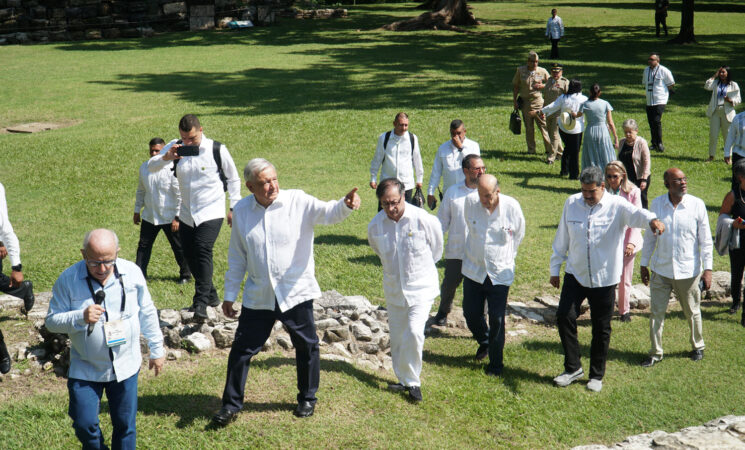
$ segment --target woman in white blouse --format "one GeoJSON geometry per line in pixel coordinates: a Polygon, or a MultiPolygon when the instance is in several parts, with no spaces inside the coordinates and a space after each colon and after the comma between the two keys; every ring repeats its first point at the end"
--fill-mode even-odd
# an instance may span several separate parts
{"type": "MultiPolygon", "coordinates": [[[[576,180],[579,176],[579,156],[584,128],[584,118],[578,117],[568,125],[560,118],[559,123],[559,132],[564,145],[564,150],[561,160],[561,170],[560,175],[563,176],[568,174],[570,179],[576,180]]],[[[539,114],[547,116],[557,113],[570,112],[578,113],[583,103],[589,99],[582,92],[582,86],[580,81],[576,79],[572,79],[569,83],[567,93],[560,96],[552,103],[543,107],[539,114]]]]}
{"type": "Polygon", "coordinates": [[[729,66],[722,66],[717,71],[714,76],[707,80],[704,86],[706,90],[712,91],[711,98],[706,113],[710,120],[709,153],[709,161],[713,160],[716,154],[716,149],[718,142],[718,135],[721,133],[723,141],[726,139],[729,128],[735,115],[735,106],[741,102],[740,90],[737,83],[732,80],[732,74],[729,66]]]}

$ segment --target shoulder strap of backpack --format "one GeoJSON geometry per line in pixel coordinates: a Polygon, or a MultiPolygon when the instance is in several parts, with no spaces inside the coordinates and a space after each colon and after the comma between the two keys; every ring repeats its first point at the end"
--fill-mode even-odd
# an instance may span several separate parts
{"type": "Polygon", "coordinates": [[[415,145],[415,139],[414,135],[410,132],[408,132],[410,140],[412,155],[413,156],[414,149],[415,145]]]}
{"type": "Polygon", "coordinates": [[[385,133],[385,135],[383,145],[384,154],[383,159],[381,162],[381,165],[385,158],[385,152],[387,148],[387,146],[391,133],[391,131],[389,131],[385,133]]]}
{"type": "Polygon", "coordinates": [[[224,192],[227,192],[227,178],[225,174],[222,166],[222,162],[220,153],[220,149],[222,144],[214,139],[213,144],[213,157],[216,163],[218,170],[219,177],[223,185],[224,192]]]}

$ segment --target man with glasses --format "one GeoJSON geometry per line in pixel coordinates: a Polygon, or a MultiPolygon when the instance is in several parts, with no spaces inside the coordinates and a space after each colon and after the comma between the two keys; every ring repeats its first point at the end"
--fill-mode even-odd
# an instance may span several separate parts
{"type": "Polygon", "coordinates": [[[67,334],[70,339],[70,364],[67,382],[70,400],[68,413],[72,420],[75,433],[84,448],[106,448],[98,417],[102,393],[106,391],[113,430],[110,446],[114,448],[133,449],[136,445],[137,381],[142,359],[140,347],[140,333],[146,338],[150,352],[149,367],[157,375],[162,371],[165,355],[157,311],[153,303],[141,271],[134,263],[117,257],[119,249],[117,236],[112,230],[96,229],[86,234],[81,252],[84,259],[65,270],[54,284],[45,326],[50,332],[67,334]]]}
{"type": "Polygon", "coordinates": [[[450,187],[464,180],[464,176],[462,162],[465,156],[472,154],[476,155],[480,155],[480,148],[478,143],[466,137],[466,130],[465,126],[461,120],[455,118],[450,125],[450,132],[451,138],[440,146],[435,156],[429,182],[427,202],[431,210],[436,206],[435,191],[439,186],[441,177],[443,182],[442,192],[447,192],[450,187]]]}
{"type": "Polygon", "coordinates": [[[427,331],[431,325],[447,326],[447,317],[451,310],[456,290],[463,280],[463,276],[461,272],[465,249],[467,230],[464,212],[464,205],[466,196],[475,191],[478,185],[479,177],[484,174],[486,169],[483,161],[477,154],[469,154],[462,159],[462,170],[465,180],[450,187],[445,193],[437,216],[441,223],[443,235],[448,232],[447,245],[445,249],[445,266],[444,277],[440,289],[440,304],[437,314],[427,322],[427,331]]]}
{"type": "Polygon", "coordinates": [[[497,178],[492,175],[484,175],[478,179],[477,192],[471,194],[465,199],[464,214],[468,229],[462,273],[465,277],[463,289],[464,294],[463,311],[469,329],[479,345],[476,355],[477,360],[483,359],[488,352],[489,362],[484,369],[486,374],[495,377],[501,376],[503,369],[503,351],[505,340],[505,329],[504,322],[508,293],[515,276],[515,260],[519,246],[525,234],[525,221],[520,205],[514,198],[501,194],[497,178]],[[484,303],[488,305],[489,324],[484,318],[484,303]]]}
{"type": "Polygon", "coordinates": [[[181,139],[171,141],[162,149],[160,154],[151,158],[148,163],[148,169],[152,172],[157,172],[170,165],[178,180],[181,197],[181,205],[179,213],[179,233],[183,251],[195,281],[195,292],[192,305],[195,318],[202,321],[207,319],[206,306],[218,306],[220,301],[213,283],[213,248],[225,217],[225,192],[229,192],[230,210],[227,215],[227,224],[232,227],[232,209],[240,199],[240,179],[231,155],[225,145],[204,136],[202,127],[197,117],[191,113],[181,117],[178,127],[181,139]]]}
{"type": "Polygon", "coordinates": [[[651,53],[648,58],[648,66],[644,70],[642,83],[645,87],[646,93],[646,111],[651,134],[651,149],[663,152],[664,148],[662,141],[662,130],[661,119],[670,95],[674,94],[674,88],[675,82],[672,74],[670,70],[660,64],[660,57],[658,53],[651,53]]]}
{"type": "Polygon", "coordinates": [[[642,367],[650,367],[663,359],[662,338],[663,325],[671,291],[675,293],[689,327],[692,347],[690,358],[695,362],[704,358],[704,343],[702,335],[702,319],[700,310],[701,290],[709,290],[712,280],[713,247],[706,205],[702,200],[687,193],[687,178],[679,168],[670,168],[664,174],[664,183],[669,192],[653,199],[650,210],[663,222],[669,232],[662,236],[646,233],[642,250],[640,274],[643,283],[650,286],[650,331],[651,347],[648,358],[642,362],[642,367]]]}
{"type": "Polygon", "coordinates": [[[383,209],[373,218],[368,227],[368,240],[373,250],[380,258],[383,268],[383,284],[388,314],[392,363],[398,382],[389,384],[389,389],[395,392],[408,392],[408,397],[411,402],[417,403],[422,401],[420,374],[422,367],[422,355],[424,339],[424,328],[434,299],[438,294],[438,273],[435,264],[441,257],[443,244],[441,226],[438,220],[423,209],[407,205],[404,201],[405,185],[396,179],[385,179],[377,186],[376,194],[383,209]]]}
{"type": "MultiPolygon", "coordinates": [[[[0,183],[0,292],[8,294],[23,299],[23,312],[27,314],[33,307],[35,298],[31,281],[25,280],[22,270],[19,241],[8,218],[7,206],[4,187],[0,183]],[[2,271],[2,263],[5,258],[10,259],[11,269],[10,276],[5,275],[2,271]]],[[[11,359],[2,333],[0,330],[0,373],[5,374],[11,370],[11,359]]]]}
{"type": "Polygon", "coordinates": [[[614,307],[615,289],[621,277],[623,261],[623,238],[626,227],[645,227],[649,224],[648,234],[665,232],[665,225],[650,212],[636,207],[625,199],[605,192],[604,171],[598,167],[588,167],[580,173],[581,192],[570,196],[565,203],[553,244],[553,253],[550,260],[550,284],[558,289],[560,285],[560,272],[562,264],[566,262],[564,280],[557,312],[557,325],[564,353],[564,372],[553,380],[558,387],[566,387],[584,375],[580,359],[580,349],[577,337],[577,318],[580,305],[586,297],[590,306],[592,329],[592,339],[590,351],[590,379],[586,387],[591,391],[597,392],[601,390],[611,333],[611,320],[614,307]]]}

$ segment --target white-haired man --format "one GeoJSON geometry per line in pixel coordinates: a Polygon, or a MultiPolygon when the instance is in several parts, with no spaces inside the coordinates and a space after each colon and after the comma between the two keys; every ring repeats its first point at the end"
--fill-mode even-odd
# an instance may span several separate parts
{"type": "Polygon", "coordinates": [[[251,358],[260,351],[278,319],[287,328],[296,351],[298,402],[294,414],[299,417],[310,417],[314,412],[320,375],[319,341],[317,336],[313,314],[313,299],[320,298],[321,290],[315,278],[313,251],[314,227],[320,224],[328,225],[341,222],[360,206],[360,199],[354,187],[345,197],[335,201],[323,202],[300,190],[280,190],[275,166],[261,157],[249,161],[244,170],[246,185],[252,194],[235,204],[228,258],[229,268],[225,276],[223,311],[226,316],[235,317],[237,312],[232,308],[244,281],[241,314],[228,361],[226,381],[222,400],[223,406],[213,417],[213,424],[225,426],[234,419],[243,406],[245,386],[251,358]]]}

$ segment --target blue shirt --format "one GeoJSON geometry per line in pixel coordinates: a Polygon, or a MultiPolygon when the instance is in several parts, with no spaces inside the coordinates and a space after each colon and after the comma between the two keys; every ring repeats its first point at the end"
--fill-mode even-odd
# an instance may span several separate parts
{"type": "MultiPolygon", "coordinates": [[[[133,262],[117,258],[116,265],[125,289],[125,308],[121,311],[122,297],[121,283],[113,273],[104,285],[105,300],[102,304],[107,311],[95,325],[92,333],[87,335],[88,324],[83,319],[83,311],[94,302],[86,280],[88,273],[85,261],[81,261],[66,269],[55,282],[45,324],[50,332],[67,334],[71,340],[70,366],[68,377],[95,382],[124,381],[139,371],[142,361],[140,346],[140,331],[148,341],[151,359],[164,357],[163,337],[159,325],[159,319],[141,271],[133,262]],[[105,341],[104,324],[105,320],[124,320],[127,332],[126,343],[111,348],[111,356],[105,341]]],[[[91,277],[91,284],[95,292],[102,289],[98,281],[91,277]]]]}

